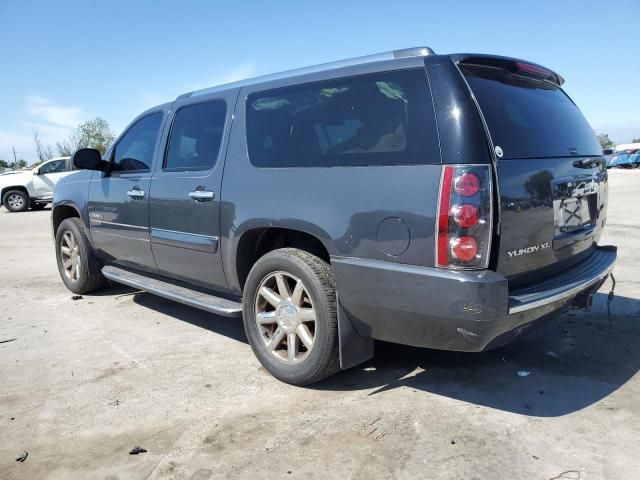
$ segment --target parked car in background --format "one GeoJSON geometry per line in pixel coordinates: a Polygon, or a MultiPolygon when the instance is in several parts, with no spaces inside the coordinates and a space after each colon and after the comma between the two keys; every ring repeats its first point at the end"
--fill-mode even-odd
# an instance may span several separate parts
{"type": "Polygon", "coordinates": [[[615,154],[611,162],[611,168],[621,168],[626,169],[637,168],[638,164],[633,162],[632,157],[640,150],[623,150],[625,151],[620,151],[615,154]]]}
{"type": "Polygon", "coordinates": [[[615,154],[615,149],[603,149],[603,154],[606,164],[607,168],[611,168],[611,163],[615,154]]]}
{"type": "Polygon", "coordinates": [[[597,138],[581,112],[561,88],[564,81],[556,72],[523,60],[487,55],[438,55],[423,46],[253,79],[180,95],[176,100],[147,110],[130,124],[103,158],[98,150],[82,149],[73,154],[74,167],[85,169],[62,181],[54,193],[52,220],[58,269],[65,286],[80,295],[104,286],[108,279],[221,315],[243,317],[248,342],[265,369],[284,382],[307,385],[372,357],[374,339],[431,348],[478,352],[510,342],[527,330],[572,308],[586,308],[614,267],[617,248],[598,244],[607,216],[608,178],[597,138]]]}
{"type": "Polygon", "coordinates": [[[32,170],[8,172],[0,176],[0,199],[7,210],[11,212],[21,212],[30,208],[36,210],[42,209],[52,201],[54,188],[59,180],[72,172],[70,157],[58,157],[43,163],[32,170]]]}
{"type": "Polygon", "coordinates": [[[629,156],[629,162],[632,166],[632,168],[639,168],[640,166],[640,150],[637,150],[637,151],[629,156]]]}

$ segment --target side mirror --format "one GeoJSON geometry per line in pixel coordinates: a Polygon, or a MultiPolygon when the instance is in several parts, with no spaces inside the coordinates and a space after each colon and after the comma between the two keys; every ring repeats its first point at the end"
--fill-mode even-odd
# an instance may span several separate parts
{"type": "Polygon", "coordinates": [[[39,167],[35,167],[32,171],[33,175],[40,175],[40,172],[39,167]]]}
{"type": "Polygon", "coordinates": [[[73,154],[72,161],[74,168],[80,169],[104,171],[107,163],[102,160],[102,156],[99,150],[90,148],[83,148],[78,150],[73,154]]]}

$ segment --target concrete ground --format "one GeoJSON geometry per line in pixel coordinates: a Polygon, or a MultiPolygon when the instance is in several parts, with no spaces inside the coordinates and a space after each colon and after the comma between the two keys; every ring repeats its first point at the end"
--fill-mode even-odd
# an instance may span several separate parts
{"type": "Polygon", "coordinates": [[[635,249],[640,235],[640,171],[612,171],[608,228],[602,242],[619,245],[619,262],[615,272],[618,283],[611,330],[606,316],[606,283],[589,313],[574,312],[500,350],[481,354],[448,353],[377,343],[375,359],[309,388],[295,388],[276,381],[261,368],[247,344],[240,321],[221,318],[123,287],[114,287],[74,302],[58,277],[49,230],[50,211],[11,214],[0,211],[0,341],[15,340],[0,344],[0,478],[110,479],[359,478],[484,479],[624,479],[640,478],[640,284],[636,273],[640,267],[640,253],[635,249]],[[128,455],[139,444],[148,453],[128,455]],[[26,462],[14,460],[27,450],[26,462]]]}

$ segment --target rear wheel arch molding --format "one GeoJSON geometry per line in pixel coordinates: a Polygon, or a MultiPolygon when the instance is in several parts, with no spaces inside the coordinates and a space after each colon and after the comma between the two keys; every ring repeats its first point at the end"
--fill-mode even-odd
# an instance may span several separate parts
{"type": "Polygon", "coordinates": [[[231,239],[232,247],[228,253],[230,261],[226,270],[228,283],[232,289],[237,288],[241,293],[249,272],[257,260],[269,252],[276,249],[290,247],[306,251],[330,263],[330,257],[335,254],[334,245],[326,240],[330,238],[328,234],[316,228],[312,229],[290,227],[282,225],[267,224],[261,226],[253,225],[231,239]]]}

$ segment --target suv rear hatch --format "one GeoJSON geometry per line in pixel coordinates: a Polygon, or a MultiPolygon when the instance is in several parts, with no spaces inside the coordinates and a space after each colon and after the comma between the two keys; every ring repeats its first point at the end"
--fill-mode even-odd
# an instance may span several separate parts
{"type": "Polygon", "coordinates": [[[489,56],[461,56],[455,59],[475,98],[484,120],[495,151],[500,207],[498,233],[493,252],[492,263],[496,270],[509,278],[512,286],[555,273],[586,258],[594,248],[606,218],[607,192],[607,171],[601,148],[592,129],[578,108],[560,87],[564,80],[552,71],[523,61],[489,56]]]}

